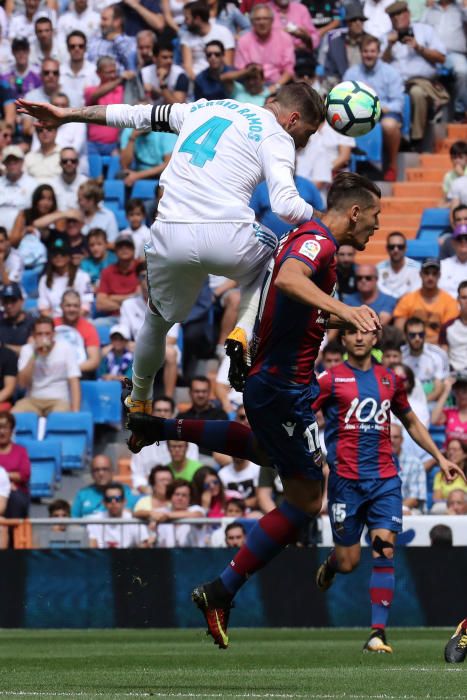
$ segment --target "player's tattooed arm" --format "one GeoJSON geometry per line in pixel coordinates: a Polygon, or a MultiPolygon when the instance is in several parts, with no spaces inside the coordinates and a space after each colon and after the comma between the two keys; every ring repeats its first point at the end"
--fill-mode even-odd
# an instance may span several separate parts
{"type": "Polygon", "coordinates": [[[18,99],[16,103],[18,112],[32,117],[42,124],[57,126],[71,122],[102,124],[106,125],[106,106],[95,105],[79,108],[60,108],[48,103],[38,103],[23,99],[18,99]]]}

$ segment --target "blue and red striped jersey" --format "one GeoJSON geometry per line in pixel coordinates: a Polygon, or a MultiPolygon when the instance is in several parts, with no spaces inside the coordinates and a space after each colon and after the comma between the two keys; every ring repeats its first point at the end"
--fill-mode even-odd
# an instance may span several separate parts
{"type": "Polygon", "coordinates": [[[335,255],[338,245],[329,229],[320,221],[312,220],[285,235],[282,239],[264,280],[253,342],[256,351],[250,372],[252,375],[262,371],[287,381],[300,384],[309,384],[314,378],[313,368],[326,328],[326,323],[329,315],[315,307],[296,301],[275,287],[274,282],[283,263],[290,258],[294,258],[302,262],[311,269],[313,282],[324,292],[330,295],[335,292],[336,282],[336,270],[335,255]]]}
{"type": "Polygon", "coordinates": [[[320,394],[313,405],[314,410],[322,408],[325,419],[325,440],[327,451],[327,460],[331,470],[343,477],[356,480],[394,477],[398,472],[398,463],[393,454],[390,438],[390,411],[399,417],[411,410],[402,380],[391,370],[374,361],[370,370],[364,371],[350,366],[346,361],[324,372],[318,378],[320,394]]]}

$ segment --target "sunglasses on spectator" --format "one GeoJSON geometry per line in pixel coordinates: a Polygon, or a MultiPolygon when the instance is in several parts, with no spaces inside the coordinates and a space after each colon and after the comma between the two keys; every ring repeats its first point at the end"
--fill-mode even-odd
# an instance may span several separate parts
{"type": "Polygon", "coordinates": [[[454,239],[455,241],[460,242],[466,242],[467,240],[467,236],[465,235],[461,235],[454,239]]]}
{"type": "Polygon", "coordinates": [[[75,164],[79,163],[77,158],[64,158],[60,160],[61,165],[64,165],[68,163],[75,164]]]}
{"type": "Polygon", "coordinates": [[[123,501],[124,499],[125,498],[121,495],[115,496],[117,495],[113,496],[106,496],[104,497],[104,501],[107,503],[115,502],[119,503],[123,501]]]}
{"type": "Polygon", "coordinates": [[[49,131],[47,132],[55,131],[56,129],[56,127],[46,126],[42,127],[36,127],[36,132],[39,133],[43,132],[44,131],[49,131]]]}
{"type": "Polygon", "coordinates": [[[441,273],[440,272],[437,268],[433,268],[433,269],[426,270],[422,270],[422,274],[426,276],[437,276],[441,273]]]}
{"type": "Polygon", "coordinates": [[[83,43],[79,43],[81,44],[69,44],[68,47],[70,49],[83,49],[85,48],[85,44],[83,43]]]}
{"type": "Polygon", "coordinates": [[[408,332],[407,334],[408,338],[413,339],[418,337],[423,338],[425,337],[425,331],[421,331],[419,332],[408,332]]]}
{"type": "Polygon", "coordinates": [[[357,275],[355,279],[356,279],[357,282],[362,281],[370,281],[377,278],[373,275],[357,275]]]}
{"type": "Polygon", "coordinates": [[[110,467],[93,467],[92,470],[93,473],[98,472],[105,472],[110,471],[110,467]]]}
{"type": "Polygon", "coordinates": [[[397,249],[398,250],[403,250],[407,247],[406,246],[405,244],[389,244],[388,243],[387,248],[389,251],[397,249]]]}
{"type": "Polygon", "coordinates": [[[222,56],[222,54],[221,52],[209,51],[210,52],[206,52],[207,59],[208,58],[213,56],[218,57],[222,56]]]}
{"type": "Polygon", "coordinates": [[[59,70],[43,70],[42,73],[43,76],[50,75],[59,76],[59,70]]]}

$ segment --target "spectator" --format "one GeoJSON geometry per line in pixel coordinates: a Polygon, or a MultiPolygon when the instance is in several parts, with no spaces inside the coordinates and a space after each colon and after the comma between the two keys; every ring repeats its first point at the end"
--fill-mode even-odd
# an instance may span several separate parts
{"type": "Polygon", "coordinates": [[[106,381],[117,381],[121,382],[126,378],[130,379],[132,370],[133,354],[128,348],[129,337],[126,328],[120,324],[116,324],[110,328],[110,344],[103,349],[99,372],[99,378],[106,381]]]}
{"type": "MultiPolygon", "coordinates": [[[[126,35],[123,30],[124,18],[123,6],[119,4],[113,4],[101,10],[100,17],[100,27],[101,35],[93,37],[89,42],[88,55],[88,59],[93,62],[97,62],[98,74],[100,61],[103,57],[115,59],[115,70],[121,73],[131,71],[135,71],[137,58],[136,51],[136,41],[134,37],[126,35]]],[[[111,100],[118,103],[118,100],[111,100]]]]}
{"type": "Polygon", "coordinates": [[[73,354],[69,352],[68,344],[55,340],[54,325],[52,319],[46,316],[40,316],[34,322],[32,340],[21,348],[18,363],[18,382],[21,388],[27,389],[27,398],[20,399],[15,405],[13,411],[17,413],[32,412],[45,417],[52,412],[78,412],[80,408],[81,391],[79,382],[80,370],[73,354]]]}
{"type": "Polygon", "coordinates": [[[2,162],[3,151],[7,146],[11,145],[13,137],[14,131],[14,127],[9,123],[3,120],[0,120],[0,174],[4,172],[4,168],[2,162]]]}
{"type": "Polygon", "coordinates": [[[136,34],[137,56],[137,65],[139,70],[139,74],[142,75],[142,70],[146,67],[153,65],[153,51],[155,46],[159,43],[155,39],[154,33],[151,30],[143,29],[136,34]]]}
{"type": "MultiPolygon", "coordinates": [[[[80,166],[84,173],[88,173],[89,167],[87,156],[86,132],[86,125],[83,123],[78,124],[74,123],[67,123],[60,126],[57,131],[56,142],[57,146],[61,149],[67,147],[73,148],[78,154],[81,159],[80,166]]],[[[62,92],[59,92],[52,96],[51,104],[62,109],[67,109],[70,105],[67,95],[62,92]]],[[[33,150],[37,150],[36,143],[36,135],[34,135],[32,146],[33,150]]]]}
{"type": "Polygon", "coordinates": [[[56,142],[57,134],[57,128],[54,126],[37,124],[35,129],[40,145],[39,150],[35,152],[31,151],[25,156],[25,168],[27,173],[36,180],[37,184],[49,184],[61,174],[60,161],[60,148],[56,142]]]}
{"type": "MultiPolygon", "coordinates": [[[[86,106],[93,105],[120,104],[124,102],[124,81],[134,75],[128,71],[118,74],[116,60],[110,56],[104,55],[97,60],[97,75],[100,81],[98,85],[85,87],[84,94],[84,101],[86,106]]],[[[109,156],[117,152],[120,129],[104,125],[88,124],[88,154],[93,155],[109,156]]],[[[102,12],[109,12],[113,10],[111,6],[102,12]]]]}
{"type": "Polygon", "coordinates": [[[360,64],[362,59],[360,48],[361,42],[364,36],[363,24],[367,19],[364,14],[359,2],[352,2],[346,5],[345,12],[345,20],[346,30],[338,33],[329,39],[329,44],[325,62],[325,76],[333,82],[339,82],[349,67],[360,64]]]}
{"type": "Polygon", "coordinates": [[[322,0],[307,0],[303,3],[308,10],[314,25],[318,31],[321,41],[325,35],[333,30],[339,28],[341,23],[341,16],[340,12],[341,4],[338,0],[332,0],[323,3],[322,0]]]}
{"type": "MultiPolygon", "coordinates": [[[[141,493],[148,493],[148,477],[153,466],[157,464],[165,466],[169,465],[172,459],[168,449],[167,442],[162,442],[158,444],[156,443],[143,448],[138,454],[131,455],[131,467],[133,488],[141,493]]],[[[175,404],[172,398],[167,396],[162,396],[154,400],[152,415],[162,418],[171,419],[175,418],[175,404]]],[[[189,460],[198,462],[199,451],[197,446],[189,442],[186,455],[189,460]]]]}
{"type": "Polygon", "coordinates": [[[142,68],[141,75],[145,90],[148,96],[154,104],[169,104],[186,101],[189,85],[189,81],[187,76],[182,67],[175,64],[173,60],[174,56],[174,50],[171,43],[164,43],[154,42],[152,51],[153,55],[152,63],[142,68]]]}
{"type": "MultiPolygon", "coordinates": [[[[51,185],[44,185],[33,188],[32,197],[28,202],[31,206],[18,212],[16,216],[12,227],[10,231],[10,241],[13,246],[18,246],[19,251],[25,261],[26,267],[34,267],[38,266],[39,262],[45,262],[45,258],[33,263],[34,257],[28,262],[22,245],[23,241],[27,234],[34,233],[37,240],[41,240],[48,244],[52,239],[56,232],[53,223],[48,223],[48,216],[57,212],[57,204],[54,190],[51,185]],[[46,223],[42,224],[45,219],[46,223]]],[[[24,242],[28,251],[34,247],[24,242]]],[[[30,178],[31,183],[35,183],[34,179],[30,178]]]]}
{"type": "Polygon", "coordinates": [[[259,64],[253,63],[245,66],[240,73],[244,73],[242,78],[237,77],[234,83],[231,97],[239,102],[247,102],[259,106],[264,106],[266,100],[271,94],[271,89],[273,92],[275,88],[266,87],[263,67],[259,64]]]}
{"type": "Polygon", "coordinates": [[[60,56],[57,44],[54,40],[54,35],[52,23],[49,17],[40,16],[35,20],[34,25],[35,36],[31,43],[31,64],[36,67],[40,67],[45,59],[52,59],[60,62],[60,56]]]}
{"type": "Polygon", "coordinates": [[[396,342],[391,341],[387,341],[381,346],[382,354],[382,361],[383,366],[388,367],[392,367],[396,364],[402,364],[402,353],[400,349],[400,345],[396,342]]]}
{"type": "Polygon", "coordinates": [[[13,282],[20,282],[23,274],[24,264],[22,257],[16,250],[11,248],[11,244],[6,230],[3,226],[0,226],[0,285],[7,285],[13,282]]]}
{"type": "MultiPolygon", "coordinates": [[[[84,31],[76,28],[66,35],[66,47],[70,58],[62,63],[60,80],[62,89],[68,97],[70,101],[70,106],[74,108],[81,107],[85,105],[84,94],[85,88],[99,85],[99,78],[97,74],[95,65],[85,58],[87,45],[87,39],[84,31]]],[[[78,0],[78,3],[87,3],[87,0],[78,0]]],[[[59,19],[65,19],[66,15],[64,15],[59,19]]]]}
{"type": "Polygon", "coordinates": [[[467,175],[467,141],[455,141],[450,147],[449,153],[452,165],[452,169],[445,174],[443,181],[443,191],[448,199],[451,187],[459,178],[467,175]]]}
{"type": "MultiPolygon", "coordinates": [[[[7,472],[4,468],[0,466],[0,518],[4,517],[8,501],[11,491],[11,487],[7,472]]],[[[0,549],[6,549],[8,545],[8,527],[0,527],[0,549]]]]}
{"type": "Polygon", "coordinates": [[[59,210],[78,209],[78,189],[80,185],[87,181],[86,177],[78,172],[79,159],[77,151],[74,148],[67,147],[60,149],[60,162],[61,172],[51,183],[56,196],[59,210]]]}
{"type": "Polygon", "coordinates": [[[81,262],[87,254],[87,242],[86,238],[82,233],[82,229],[84,222],[84,217],[79,209],[69,209],[61,213],[65,220],[65,226],[64,233],[70,249],[72,263],[75,267],[79,267],[81,262]]]}
{"type": "Polygon", "coordinates": [[[209,18],[209,7],[201,0],[195,0],[195,2],[188,2],[184,7],[185,28],[180,35],[180,41],[182,52],[182,66],[188,77],[192,80],[202,71],[209,66],[205,54],[205,47],[210,41],[215,40],[221,41],[225,49],[225,60],[227,65],[232,65],[235,45],[235,40],[231,32],[224,26],[209,18]]]}
{"type": "Polygon", "coordinates": [[[391,321],[392,313],[396,304],[396,298],[388,295],[380,291],[377,286],[378,276],[378,271],[375,265],[358,265],[356,272],[356,291],[354,294],[344,295],[344,302],[352,306],[358,306],[365,304],[374,310],[379,316],[383,326],[387,324],[391,321]]]}
{"type": "Polygon", "coordinates": [[[137,198],[133,198],[127,201],[125,208],[126,217],[129,223],[129,227],[122,230],[121,234],[127,234],[132,236],[135,244],[135,257],[138,259],[144,259],[144,246],[150,242],[150,228],[145,224],[146,217],[146,213],[143,200],[137,198]]]}
{"type": "Polygon", "coordinates": [[[368,17],[364,25],[364,30],[366,34],[373,36],[380,40],[389,32],[391,31],[392,25],[389,16],[386,11],[386,8],[395,0],[364,0],[363,7],[364,14],[368,17]]]}
{"type": "MultiPolygon", "coordinates": [[[[245,502],[246,507],[254,510],[257,506],[257,501],[256,490],[258,485],[260,466],[245,459],[240,459],[234,457],[231,464],[228,464],[219,471],[218,476],[222,483],[225,489],[237,491],[241,494],[242,498],[245,502]]],[[[238,410],[242,411],[242,407],[238,410]]]]}
{"type": "Polygon", "coordinates": [[[41,79],[38,72],[30,66],[30,46],[27,38],[14,38],[12,42],[11,47],[14,58],[14,65],[11,70],[2,76],[4,80],[8,83],[13,93],[15,99],[22,97],[28,92],[41,86],[41,79]]]}
{"type": "Polygon", "coordinates": [[[16,282],[3,287],[0,291],[0,301],[3,308],[3,313],[0,317],[0,337],[4,346],[19,354],[22,346],[26,344],[31,334],[34,322],[32,315],[25,312],[23,308],[24,302],[21,287],[16,282]]]}
{"type": "Polygon", "coordinates": [[[72,288],[81,295],[82,313],[89,314],[94,298],[89,275],[72,263],[71,258],[71,250],[64,238],[57,238],[49,248],[49,258],[44,273],[39,280],[38,293],[38,308],[41,313],[58,317],[62,314],[60,305],[65,290],[72,288]]]}
{"type": "Polygon", "coordinates": [[[177,35],[184,22],[184,0],[161,0],[161,6],[164,18],[167,28],[177,35]]]}
{"type": "Polygon", "coordinates": [[[328,370],[335,366],[339,364],[343,361],[344,351],[342,345],[336,341],[330,341],[325,347],[322,352],[322,366],[323,370],[328,370]]]}
{"type": "MultiPolygon", "coordinates": [[[[395,362],[390,365],[395,373],[403,382],[408,397],[409,403],[412,409],[416,414],[424,425],[428,425],[430,421],[430,415],[426,395],[421,381],[416,377],[414,372],[410,366],[401,362],[395,362]]],[[[404,437],[407,449],[409,445],[412,451],[412,445],[417,445],[412,440],[409,434],[405,430],[404,437]]]]}
{"type": "Polygon", "coordinates": [[[123,8],[125,20],[124,25],[125,31],[128,35],[138,37],[139,34],[149,26],[155,32],[159,35],[164,32],[165,24],[159,1],[160,0],[123,0],[123,8]]]}
{"type": "MultiPolygon", "coordinates": [[[[296,154],[296,174],[312,182],[326,196],[333,178],[337,173],[346,169],[350,160],[352,148],[356,146],[355,139],[337,132],[325,121],[312,136],[305,147],[298,150],[296,154]]],[[[321,210],[322,206],[317,208],[321,210]]]]}
{"type": "Polygon", "coordinates": [[[73,347],[81,374],[82,379],[94,379],[100,360],[100,340],[94,325],[81,316],[81,298],[79,292],[68,288],[62,295],[61,304],[62,316],[54,319],[56,337],[67,342],[73,347]]]}
{"type": "Polygon", "coordinates": [[[203,466],[193,475],[194,500],[201,506],[208,517],[218,518],[225,516],[226,499],[224,486],[215,469],[208,466],[203,466]]]}
{"type": "Polygon", "coordinates": [[[283,501],[283,487],[281,479],[275,470],[268,467],[261,467],[258,487],[257,491],[258,503],[259,508],[263,513],[267,513],[275,509],[283,501]]]}
{"type": "Polygon", "coordinates": [[[447,354],[437,345],[425,341],[426,337],[426,323],[418,317],[410,317],[404,325],[404,332],[407,344],[401,347],[403,362],[413,370],[414,374],[422,383],[428,401],[433,402],[439,398],[443,389],[443,382],[447,377],[449,370],[447,354]]]}
{"type": "Polygon", "coordinates": [[[95,292],[99,283],[102,271],[110,265],[116,262],[117,259],[114,252],[108,250],[107,236],[104,230],[99,228],[91,228],[87,236],[87,242],[89,253],[89,257],[83,259],[80,264],[80,268],[88,274],[90,278],[93,289],[95,292]]]}
{"type": "Polygon", "coordinates": [[[224,26],[236,37],[240,35],[249,29],[251,25],[248,17],[238,6],[236,1],[231,2],[228,0],[208,0],[208,4],[210,11],[210,17],[220,24],[224,26]]]}
{"type": "MultiPolygon", "coordinates": [[[[41,67],[40,76],[42,84],[38,87],[27,92],[25,96],[25,99],[36,102],[51,102],[52,97],[58,92],[59,88],[60,64],[58,60],[46,58],[42,63],[41,67]]],[[[23,117],[23,125],[28,121],[31,123],[30,117],[23,117]]]]}
{"type": "Polygon", "coordinates": [[[96,309],[103,315],[114,317],[119,315],[122,302],[136,294],[139,283],[136,271],[135,246],[131,235],[121,233],[115,241],[116,262],[106,267],[102,272],[96,298],[96,309]]]}
{"type": "Polygon", "coordinates": [[[144,548],[149,546],[150,542],[149,532],[144,524],[112,524],[112,519],[119,519],[132,520],[132,513],[126,509],[127,503],[123,485],[117,482],[111,482],[104,487],[103,498],[106,512],[97,512],[92,518],[105,521],[103,524],[91,524],[87,526],[90,548],[106,549],[113,548],[125,549],[130,548],[144,548]]]}
{"type": "Polygon", "coordinates": [[[381,106],[382,116],[380,121],[382,129],[384,146],[386,154],[387,168],[384,174],[384,180],[394,182],[397,178],[397,159],[401,138],[401,130],[404,101],[404,88],[401,76],[393,67],[379,58],[380,52],[380,41],[374,36],[364,36],[360,42],[361,64],[352,65],[344,74],[344,80],[357,80],[372,87],[378,94],[381,106]]]}
{"type": "Polygon", "coordinates": [[[235,67],[242,69],[253,63],[262,65],[266,82],[274,84],[276,90],[282,85],[290,81],[294,76],[295,58],[293,39],[288,33],[274,27],[274,13],[269,5],[261,4],[254,6],[251,13],[252,30],[242,35],[238,40],[235,58],[235,67]]]}
{"type": "Polygon", "coordinates": [[[194,84],[194,96],[196,100],[203,98],[210,100],[217,99],[224,99],[228,97],[232,91],[233,79],[242,78],[246,71],[235,71],[232,67],[225,64],[225,52],[224,45],[219,40],[213,40],[206,43],[205,52],[208,67],[197,74],[194,84]]]}
{"type": "Polygon", "coordinates": [[[9,38],[13,39],[17,37],[22,38],[26,38],[31,42],[34,37],[34,24],[38,16],[46,16],[53,20],[55,19],[55,11],[49,8],[43,7],[39,10],[40,0],[24,0],[24,11],[20,11],[14,14],[9,23],[8,34],[9,38]]]}
{"type": "Polygon", "coordinates": [[[336,259],[337,263],[336,270],[337,274],[338,294],[341,301],[345,295],[356,293],[356,270],[355,257],[356,251],[353,246],[344,244],[339,247],[336,254],[336,259]]]}
{"type": "Polygon", "coordinates": [[[439,344],[448,354],[450,366],[457,372],[461,371],[466,367],[467,349],[467,280],[459,283],[457,300],[460,312],[458,317],[450,321],[442,326],[439,339],[439,344]]]}
{"type": "Polygon", "coordinates": [[[13,433],[16,426],[16,419],[12,413],[5,411],[0,411],[0,464],[7,473],[10,483],[10,493],[4,517],[11,518],[24,518],[28,516],[30,498],[29,491],[29,484],[31,473],[31,465],[27,451],[24,447],[13,442],[13,433]]]}
{"type": "Polygon", "coordinates": [[[416,514],[422,514],[427,497],[426,486],[426,474],[423,463],[419,458],[402,448],[403,444],[403,439],[402,426],[392,422],[390,430],[391,443],[393,452],[399,464],[400,470],[399,474],[402,484],[403,511],[405,515],[416,514]]]}
{"type": "Polygon", "coordinates": [[[181,419],[225,420],[228,418],[224,410],[216,407],[212,405],[209,398],[210,394],[210,380],[204,376],[199,375],[192,378],[190,385],[190,397],[192,401],[192,405],[185,411],[179,413],[177,417],[181,419]]]}
{"type": "Polygon", "coordinates": [[[414,316],[421,319],[426,324],[426,341],[433,344],[437,344],[439,340],[439,334],[441,326],[451,320],[456,318],[458,314],[457,304],[454,298],[444,291],[440,289],[438,285],[440,276],[440,263],[438,258],[425,258],[421,266],[420,275],[422,284],[420,289],[405,294],[398,302],[393,313],[396,327],[403,329],[407,319],[414,316]]]}
{"type": "Polygon", "coordinates": [[[17,363],[18,359],[16,353],[2,343],[0,346],[0,411],[9,411],[11,408],[13,395],[16,387],[17,367],[17,363]]]}
{"type": "Polygon", "coordinates": [[[461,205],[467,206],[467,175],[457,178],[452,184],[448,194],[448,198],[450,202],[451,212],[453,216],[453,214],[455,209],[461,205]]]}
{"type": "Polygon", "coordinates": [[[89,180],[78,186],[78,204],[85,218],[85,225],[83,228],[83,233],[89,233],[90,229],[101,228],[106,232],[108,242],[113,246],[118,236],[118,225],[114,213],[108,209],[101,205],[104,195],[102,185],[96,180],[89,180]]]}
{"type": "Polygon", "coordinates": [[[166,442],[171,459],[169,465],[175,479],[184,479],[190,482],[192,481],[195,474],[203,466],[198,460],[189,459],[187,456],[188,443],[186,441],[172,440],[166,442]]]}
{"type": "Polygon", "coordinates": [[[240,548],[245,544],[246,540],[246,532],[244,526],[240,523],[230,523],[225,529],[225,543],[227,547],[234,548],[240,548]]]}
{"type": "Polygon", "coordinates": [[[460,489],[457,489],[450,492],[447,498],[447,515],[467,515],[467,501],[466,492],[460,489]]]}
{"type": "MultiPolygon", "coordinates": [[[[447,500],[450,493],[457,490],[467,493],[467,485],[463,478],[458,476],[451,482],[446,481],[443,474],[439,471],[435,476],[433,486],[433,498],[436,512],[442,512],[442,506],[447,500]],[[441,506],[435,505],[441,502],[441,506]]],[[[461,467],[466,475],[467,461],[467,444],[458,437],[453,437],[447,441],[445,454],[449,455],[448,458],[461,467]]]]}
{"type": "MultiPolygon", "coordinates": [[[[105,506],[103,500],[104,491],[107,486],[113,482],[113,472],[112,463],[109,457],[103,454],[98,454],[93,457],[90,468],[92,481],[89,485],[78,490],[72,503],[71,514],[73,518],[82,518],[93,516],[99,512],[105,512],[105,506]]],[[[132,494],[131,490],[127,485],[123,485],[123,489],[126,502],[129,508],[132,509],[139,498],[132,494]]]]}
{"type": "Polygon", "coordinates": [[[308,10],[299,2],[292,0],[273,0],[271,5],[274,15],[274,27],[287,32],[292,36],[295,49],[304,49],[310,52],[318,48],[320,41],[320,36],[315,26],[308,10]]]}
{"type": "Polygon", "coordinates": [[[454,102],[455,119],[462,120],[467,116],[467,60],[466,56],[467,46],[465,31],[465,3],[463,12],[460,6],[452,0],[439,0],[426,8],[421,21],[431,26],[448,51],[446,56],[445,67],[453,73],[455,79],[454,102]]]}
{"type": "Polygon", "coordinates": [[[443,386],[436,405],[433,410],[431,418],[432,425],[445,425],[446,441],[457,438],[467,444],[467,369],[456,373],[445,378],[443,386]],[[455,405],[450,407],[446,406],[452,390],[455,400],[455,405]]]}
{"type": "MultiPolygon", "coordinates": [[[[59,519],[71,517],[71,507],[67,500],[60,499],[56,499],[48,505],[48,513],[50,518],[55,518],[59,519]]],[[[66,531],[67,527],[65,524],[58,524],[50,527],[49,530],[55,532],[61,532],[66,531]]]]}
{"type": "Polygon", "coordinates": [[[197,545],[201,544],[200,539],[200,533],[196,526],[185,524],[176,524],[175,521],[185,518],[198,518],[204,516],[204,511],[202,507],[193,503],[193,488],[190,482],[182,478],[176,478],[167,488],[167,496],[170,502],[169,506],[166,510],[164,516],[165,522],[161,522],[157,525],[156,542],[156,547],[183,547],[197,545]]]}
{"type": "Polygon", "coordinates": [[[453,543],[453,536],[451,528],[448,526],[443,524],[439,524],[432,527],[429,532],[430,539],[430,543],[432,547],[452,547],[453,543]]]}
{"type": "Polygon", "coordinates": [[[67,44],[68,51],[70,49],[69,44],[70,36],[80,34],[85,42],[98,35],[100,23],[100,15],[89,6],[88,0],[74,0],[73,5],[67,5],[67,11],[62,13],[59,18],[57,24],[57,34],[61,44],[67,44]]]}
{"type": "Polygon", "coordinates": [[[447,92],[436,80],[437,71],[436,64],[444,64],[446,57],[446,48],[432,27],[418,22],[411,23],[411,16],[407,3],[401,0],[397,0],[387,7],[386,11],[390,17],[393,29],[386,35],[383,44],[383,60],[392,65],[402,77],[406,85],[406,89],[410,96],[412,108],[411,136],[414,147],[420,149],[428,118],[429,108],[432,104],[436,110],[449,101],[449,96],[447,92]]]}
{"type": "Polygon", "coordinates": [[[3,149],[2,161],[5,167],[5,174],[0,179],[0,215],[2,223],[8,231],[13,227],[16,217],[20,211],[31,205],[32,193],[37,185],[36,181],[23,171],[24,163],[24,152],[18,145],[11,145],[3,149]]]}
{"type": "Polygon", "coordinates": [[[228,376],[230,361],[229,357],[225,356],[220,363],[216,377],[215,390],[215,395],[223,410],[228,414],[235,412],[243,403],[243,394],[232,388],[229,381],[228,376]]]}
{"type": "Polygon", "coordinates": [[[150,488],[150,494],[144,496],[138,500],[134,508],[134,516],[139,518],[151,520],[153,522],[157,522],[160,514],[160,509],[165,509],[169,506],[169,502],[167,498],[167,487],[173,482],[174,478],[171,470],[168,466],[158,465],[151,469],[148,480],[150,488]]]}
{"type": "Polygon", "coordinates": [[[386,242],[386,249],[390,258],[377,264],[378,278],[378,287],[380,291],[395,298],[402,297],[405,293],[414,291],[420,288],[420,263],[406,256],[406,251],[407,245],[405,236],[402,232],[395,231],[387,235],[386,242]]]}
{"type": "Polygon", "coordinates": [[[124,180],[125,187],[132,187],[138,180],[159,178],[167,166],[177,139],[176,134],[163,133],[150,130],[146,131],[139,131],[135,129],[127,128],[122,131],[120,143],[121,147],[120,160],[125,175],[124,180]]]}
{"type": "Polygon", "coordinates": [[[467,224],[460,224],[454,228],[452,236],[452,243],[455,255],[441,260],[441,274],[439,282],[439,287],[453,297],[457,295],[458,288],[461,283],[467,279],[467,224]]]}

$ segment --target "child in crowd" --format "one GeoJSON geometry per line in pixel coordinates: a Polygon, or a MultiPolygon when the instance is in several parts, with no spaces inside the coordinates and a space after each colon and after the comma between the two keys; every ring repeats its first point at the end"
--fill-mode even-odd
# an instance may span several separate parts
{"type": "Polygon", "coordinates": [[[128,342],[129,340],[126,328],[122,325],[116,324],[110,328],[110,337],[111,343],[102,350],[103,357],[99,371],[99,378],[105,380],[123,381],[126,378],[131,378],[133,357],[133,353],[128,350],[128,342]]]}
{"type": "Polygon", "coordinates": [[[449,153],[451,159],[452,167],[445,175],[443,181],[443,190],[446,198],[449,198],[449,193],[454,182],[460,177],[467,175],[467,141],[456,141],[451,145],[449,153]]]}
{"type": "Polygon", "coordinates": [[[105,231],[99,228],[94,228],[89,231],[87,238],[87,244],[89,252],[89,256],[81,261],[80,268],[86,272],[90,277],[94,291],[98,285],[102,271],[111,264],[116,262],[116,256],[114,252],[107,249],[107,237],[105,231]]]}
{"type": "Polygon", "coordinates": [[[130,226],[122,231],[121,234],[130,234],[133,238],[135,245],[135,259],[144,259],[144,245],[150,241],[150,230],[146,224],[146,213],[143,200],[135,198],[128,201],[125,209],[128,222],[130,226]]]}

